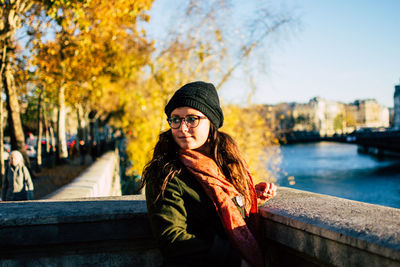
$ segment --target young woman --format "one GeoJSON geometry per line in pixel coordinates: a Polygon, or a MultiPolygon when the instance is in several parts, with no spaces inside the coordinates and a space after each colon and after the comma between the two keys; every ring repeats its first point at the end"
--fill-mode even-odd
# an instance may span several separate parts
{"type": "Polygon", "coordinates": [[[34,188],[33,184],[28,168],[24,164],[24,160],[22,155],[19,151],[15,150],[10,153],[9,160],[9,165],[6,170],[3,180],[2,187],[2,193],[1,197],[3,201],[10,201],[33,200],[33,192],[34,188]]]}
{"type": "Polygon", "coordinates": [[[211,83],[194,82],[185,85],[176,92],[164,109],[171,129],[160,134],[158,142],[155,147],[152,160],[146,166],[143,173],[143,186],[146,185],[146,198],[150,222],[164,258],[164,266],[243,266],[247,264],[251,266],[265,266],[261,248],[257,240],[261,235],[257,226],[257,200],[263,202],[276,195],[276,186],[269,183],[261,183],[254,187],[251,176],[234,140],[227,134],[218,130],[222,125],[224,119],[216,89],[211,83]]]}

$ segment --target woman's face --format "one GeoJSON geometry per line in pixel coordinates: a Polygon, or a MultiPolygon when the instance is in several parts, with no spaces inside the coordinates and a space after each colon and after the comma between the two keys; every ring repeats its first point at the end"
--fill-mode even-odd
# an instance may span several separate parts
{"type": "Polygon", "coordinates": [[[20,161],[18,157],[14,154],[11,153],[9,158],[9,162],[11,165],[12,166],[16,167],[20,161]]]}
{"type": "MultiPolygon", "coordinates": [[[[189,149],[193,150],[201,148],[207,141],[210,129],[210,122],[207,117],[199,120],[199,123],[197,127],[193,128],[188,127],[182,119],[181,125],[176,129],[171,128],[172,134],[175,141],[181,149],[189,149]]],[[[195,116],[206,117],[203,113],[197,110],[190,107],[180,107],[173,110],[171,114],[171,118],[175,117],[184,118],[188,116],[195,116]]]]}

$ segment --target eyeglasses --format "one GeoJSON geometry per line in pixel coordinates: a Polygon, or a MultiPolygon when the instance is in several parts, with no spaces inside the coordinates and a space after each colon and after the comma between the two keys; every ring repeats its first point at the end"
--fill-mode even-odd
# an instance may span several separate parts
{"type": "Polygon", "coordinates": [[[198,126],[200,121],[200,119],[204,119],[208,118],[204,116],[188,115],[190,116],[181,117],[175,116],[167,119],[167,120],[169,124],[172,129],[178,129],[181,125],[182,121],[184,121],[187,127],[192,128],[194,128],[198,126]]]}

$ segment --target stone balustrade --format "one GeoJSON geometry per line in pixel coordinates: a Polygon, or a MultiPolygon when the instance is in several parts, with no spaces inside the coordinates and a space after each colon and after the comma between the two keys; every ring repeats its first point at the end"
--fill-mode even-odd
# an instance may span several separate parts
{"type": "Polygon", "coordinates": [[[0,266],[91,266],[158,266],[161,261],[160,255],[152,238],[146,214],[146,207],[144,197],[140,196],[129,196],[64,200],[44,200],[17,202],[0,202],[0,266]]]}
{"type": "MultiPolygon", "coordinates": [[[[162,261],[161,256],[153,239],[147,217],[144,195],[120,196],[119,169],[117,152],[108,152],[99,159],[79,177],[70,184],[49,195],[46,200],[0,203],[0,266],[159,266],[162,261]]],[[[287,188],[279,187],[278,196],[267,202],[260,210],[264,231],[265,252],[267,266],[400,266],[400,209],[385,207],[287,188]]]]}
{"type": "MultiPolygon", "coordinates": [[[[160,266],[161,256],[152,237],[146,213],[145,201],[143,195],[129,196],[59,200],[45,200],[18,202],[0,202],[0,266],[160,266]]],[[[267,266],[400,266],[400,209],[391,208],[281,187],[278,191],[278,196],[266,203],[260,210],[263,219],[265,248],[267,266]]]]}
{"type": "Polygon", "coordinates": [[[287,188],[280,188],[277,197],[269,201],[260,211],[264,220],[265,235],[264,239],[267,243],[268,266],[373,266],[400,266],[400,209],[381,206],[319,194],[287,188]]]}

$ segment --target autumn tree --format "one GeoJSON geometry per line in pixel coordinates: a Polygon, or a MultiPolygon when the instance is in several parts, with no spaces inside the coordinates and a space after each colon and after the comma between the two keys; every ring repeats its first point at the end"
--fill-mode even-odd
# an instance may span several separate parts
{"type": "MultiPolygon", "coordinates": [[[[40,14],[51,9],[57,10],[58,6],[63,3],[72,2],[65,0],[61,1],[41,0],[0,0],[0,4],[1,8],[0,13],[0,42],[1,54],[0,77],[1,91],[4,91],[6,95],[8,118],[8,124],[12,148],[21,151],[25,158],[28,166],[30,165],[25,149],[25,138],[21,122],[20,113],[20,107],[18,101],[20,95],[17,91],[16,76],[18,71],[22,74],[23,78],[27,74],[26,69],[18,67],[18,60],[22,59],[21,63],[26,64],[24,56],[21,57],[21,46],[15,38],[18,31],[22,31],[22,26],[26,24],[32,14],[40,14]]],[[[18,87],[27,85],[27,79],[23,79],[22,83],[18,84],[18,87]]],[[[27,34],[32,34],[31,28],[27,28],[27,34]]],[[[2,151],[3,140],[1,140],[0,148],[2,151]]]]}
{"type": "MultiPolygon", "coordinates": [[[[119,101],[118,95],[121,88],[125,93],[127,89],[119,87],[126,81],[136,80],[137,70],[145,64],[151,45],[147,43],[143,33],[137,29],[137,21],[148,19],[144,13],[151,5],[151,1],[97,1],[79,2],[74,5],[68,5],[62,6],[62,13],[58,9],[52,13],[57,23],[54,38],[46,41],[44,36],[34,41],[34,59],[31,64],[38,67],[36,72],[41,81],[49,91],[56,92],[58,99],[58,140],[65,139],[63,128],[65,124],[65,105],[76,108],[80,112],[78,118],[90,120],[90,125],[97,125],[99,120],[108,121],[111,115],[119,114],[125,105],[119,101]]],[[[91,127],[91,140],[95,142],[95,127],[91,127]]],[[[59,156],[64,159],[67,155],[60,151],[59,156]]],[[[60,149],[66,146],[60,144],[60,149]]]]}
{"type": "MultiPolygon", "coordinates": [[[[25,13],[34,5],[34,1],[23,0],[19,1],[15,0],[0,0],[1,9],[0,10],[0,47],[1,51],[0,78],[0,85],[1,93],[5,92],[6,96],[8,117],[8,124],[10,131],[10,135],[12,150],[19,150],[23,154],[27,164],[29,167],[29,161],[25,149],[25,139],[20,116],[20,110],[16,85],[14,75],[16,67],[15,56],[16,51],[18,48],[16,44],[15,37],[17,31],[21,26],[25,13]]],[[[3,151],[3,140],[0,140],[0,151],[3,151]]],[[[1,165],[3,166],[2,154],[0,157],[1,165]]]]}
{"type": "Polygon", "coordinates": [[[245,108],[231,104],[224,106],[224,116],[227,118],[235,118],[233,119],[227,119],[221,130],[229,133],[234,138],[241,149],[253,173],[256,174],[255,180],[257,181],[268,180],[273,182],[279,170],[279,164],[281,159],[280,154],[279,141],[272,130],[268,125],[267,120],[262,116],[264,107],[260,105],[251,105],[245,108]]]}
{"type": "MultiPolygon", "coordinates": [[[[139,174],[148,159],[160,132],[167,128],[163,108],[173,92],[184,83],[196,80],[211,81],[220,88],[239,71],[252,69],[248,74],[248,80],[252,83],[256,70],[253,58],[263,59],[262,55],[266,53],[266,41],[292,21],[289,16],[273,14],[262,6],[258,6],[258,13],[252,16],[246,25],[238,25],[232,11],[233,1],[189,1],[178,10],[183,12],[174,15],[174,27],[169,28],[168,33],[163,40],[152,40],[142,28],[150,18],[145,12],[151,7],[152,1],[147,0],[135,1],[102,1],[98,0],[86,1],[56,1],[58,6],[51,6],[43,13],[28,13],[29,24],[32,28],[31,57],[30,65],[36,85],[43,86],[45,98],[51,99],[45,103],[52,103],[46,110],[56,106],[59,113],[58,128],[59,141],[65,137],[62,128],[65,123],[63,116],[64,104],[77,110],[80,120],[92,120],[93,124],[101,125],[107,122],[125,133],[129,140],[128,153],[133,163],[132,172],[139,174]]],[[[243,151],[254,159],[260,158],[260,152],[273,143],[269,128],[265,128],[258,119],[246,121],[247,130],[235,138],[244,146],[243,151]],[[251,131],[258,137],[260,146],[246,147],[244,142],[251,131]]],[[[249,112],[254,115],[254,109],[227,106],[227,113],[233,116],[226,116],[226,131],[233,131],[235,118],[249,112]]],[[[248,160],[253,166],[257,160],[248,160]]],[[[248,86],[255,90],[254,82],[248,86]]]]}
{"type": "Polygon", "coordinates": [[[339,114],[336,116],[335,117],[333,121],[333,128],[336,133],[339,132],[339,133],[343,133],[344,128],[344,124],[345,122],[343,114],[339,114]]]}
{"type": "MultiPolygon", "coordinates": [[[[123,114],[125,126],[130,127],[128,131],[130,140],[128,148],[128,152],[134,164],[132,171],[140,174],[145,162],[150,158],[150,153],[161,130],[167,129],[163,108],[174,91],[187,82],[198,80],[212,81],[219,88],[232,78],[235,72],[245,69],[254,58],[261,58],[259,53],[265,53],[265,44],[269,37],[291,23],[291,18],[285,15],[274,15],[263,7],[259,5],[259,11],[242,29],[235,23],[236,19],[232,13],[233,1],[188,1],[186,5],[180,5],[178,9],[179,13],[173,13],[173,25],[165,31],[165,38],[156,41],[149,73],[145,72],[141,79],[135,82],[142,84],[135,96],[131,95],[131,101],[138,102],[127,113],[123,114]]],[[[254,137],[250,137],[244,134],[235,136],[240,144],[246,144],[247,138],[256,138],[259,144],[269,146],[273,137],[270,129],[262,127],[259,120],[248,120],[245,125],[249,132],[253,132],[254,137]]],[[[245,146],[243,150],[245,154],[251,155],[253,159],[259,159],[266,147],[260,146],[249,149],[245,146]]],[[[237,106],[231,116],[226,116],[226,125],[232,125],[234,121],[241,120],[236,116],[243,116],[246,109],[240,110],[237,106]]],[[[235,128],[226,126],[228,133],[235,128]]],[[[259,177],[271,176],[260,172],[259,177]]],[[[255,160],[251,160],[251,164],[257,165],[255,160]]],[[[256,68],[249,76],[256,72],[256,68]]],[[[252,81],[251,76],[248,81],[252,81]]],[[[248,86],[253,88],[253,84],[248,86]]]]}

